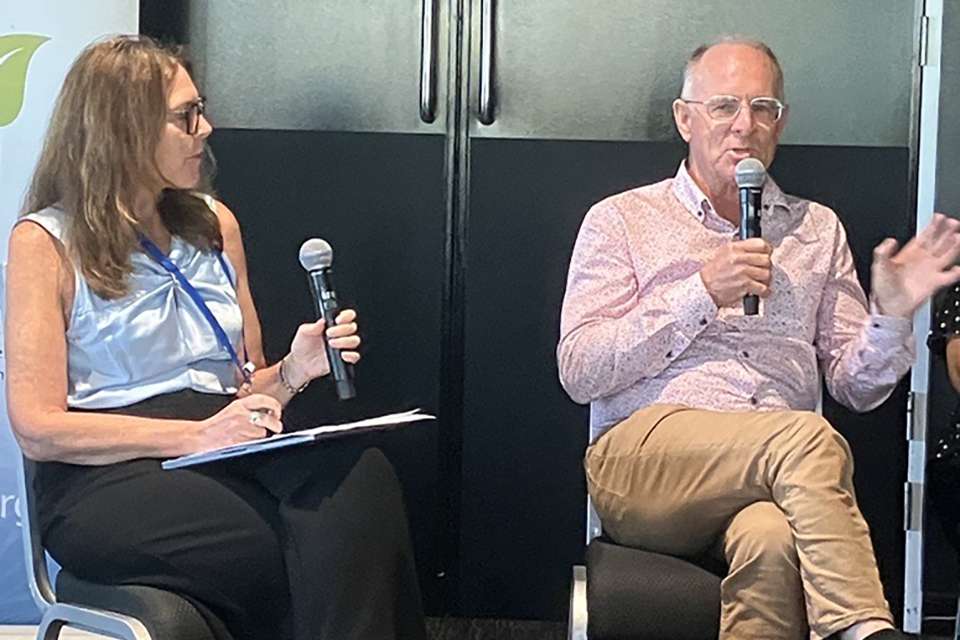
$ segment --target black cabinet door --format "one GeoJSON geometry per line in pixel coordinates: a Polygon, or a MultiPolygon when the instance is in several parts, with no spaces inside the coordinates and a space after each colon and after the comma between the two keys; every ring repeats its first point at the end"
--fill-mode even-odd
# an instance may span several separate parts
{"type": "MultiPolygon", "coordinates": [[[[341,302],[358,310],[364,357],[356,369],[357,399],[338,403],[327,380],[317,382],[291,404],[284,418],[288,426],[299,427],[419,407],[436,414],[443,412],[441,359],[442,307],[446,277],[447,145],[446,62],[448,2],[437,0],[370,0],[363,2],[327,2],[222,0],[181,4],[182,20],[200,89],[208,97],[210,117],[216,129],[210,141],[219,162],[216,184],[221,198],[235,211],[243,232],[253,293],[261,319],[268,361],[282,358],[298,325],[314,318],[305,276],[297,260],[299,246],[307,238],[322,237],[333,245],[335,282],[341,302]]],[[[440,612],[446,518],[441,467],[441,442],[447,423],[419,423],[383,435],[378,441],[394,464],[404,486],[427,611],[440,612]]]]}

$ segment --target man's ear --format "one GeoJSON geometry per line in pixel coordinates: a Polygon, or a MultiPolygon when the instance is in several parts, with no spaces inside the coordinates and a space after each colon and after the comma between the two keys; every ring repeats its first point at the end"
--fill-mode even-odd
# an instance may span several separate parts
{"type": "Polygon", "coordinates": [[[688,105],[678,98],[672,104],[673,115],[676,127],[681,137],[685,142],[689,143],[691,136],[691,132],[690,119],[691,115],[688,105]]]}
{"type": "Polygon", "coordinates": [[[780,119],[776,124],[777,129],[776,134],[776,138],[778,142],[779,139],[787,125],[789,113],[789,107],[785,105],[780,119]]]}

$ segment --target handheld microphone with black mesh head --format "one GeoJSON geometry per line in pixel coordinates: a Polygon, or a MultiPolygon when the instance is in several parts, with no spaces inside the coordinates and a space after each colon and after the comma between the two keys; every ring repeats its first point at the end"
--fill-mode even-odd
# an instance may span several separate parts
{"type": "MultiPolygon", "coordinates": [[[[308,274],[308,280],[317,316],[324,319],[326,328],[336,325],[336,318],[340,311],[339,303],[332,282],[332,267],[333,251],[329,243],[319,238],[315,238],[304,241],[299,252],[299,261],[308,274]]],[[[344,400],[355,397],[356,393],[352,378],[352,369],[341,357],[340,350],[332,347],[324,335],[324,344],[338,398],[344,400]]]]}
{"type": "MultiPolygon", "coordinates": [[[[740,215],[739,238],[742,240],[761,237],[761,204],[762,188],[766,178],[766,169],[760,160],[751,157],[744,159],[737,163],[735,170],[735,178],[739,193],[740,215]]],[[[759,299],[757,295],[749,294],[743,298],[744,315],[757,315],[759,310],[759,299]]]]}

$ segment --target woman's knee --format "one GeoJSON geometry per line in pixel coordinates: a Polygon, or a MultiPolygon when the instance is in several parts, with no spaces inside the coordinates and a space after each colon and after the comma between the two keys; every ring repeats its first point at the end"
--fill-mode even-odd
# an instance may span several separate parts
{"type": "Polygon", "coordinates": [[[366,520],[378,521],[384,526],[391,522],[395,524],[405,523],[406,515],[401,483],[392,464],[383,452],[377,448],[367,448],[360,456],[341,487],[343,497],[353,501],[367,516],[366,520]]]}
{"type": "Polygon", "coordinates": [[[394,467],[387,457],[379,448],[372,447],[365,450],[361,455],[357,463],[356,468],[358,472],[369,478],[375,483],[385,488],[398,489],[400,484],[399,480],[394,467]]]}

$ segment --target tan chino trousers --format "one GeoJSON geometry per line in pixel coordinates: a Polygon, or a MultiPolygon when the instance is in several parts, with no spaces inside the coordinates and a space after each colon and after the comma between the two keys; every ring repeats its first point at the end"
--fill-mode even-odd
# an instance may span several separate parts
{"type": "Polygon", "coordinates": [[[853,466],[847,442],[823,418],[812,412],[715,412],[670,405],[656,405],[640,410],[604,434],[587,450],[585,461],[587,484],[607,534],[618,543],[673,555],[692,556],[716,548],[730,567],[721,587],[721,638],[739,640],[825,638],[867,618],[893,621],[881,585],[867,526],[857,506],[852,482],[853,466]]]}

